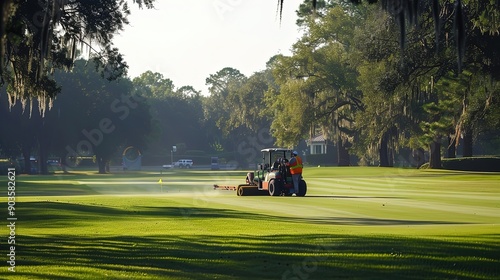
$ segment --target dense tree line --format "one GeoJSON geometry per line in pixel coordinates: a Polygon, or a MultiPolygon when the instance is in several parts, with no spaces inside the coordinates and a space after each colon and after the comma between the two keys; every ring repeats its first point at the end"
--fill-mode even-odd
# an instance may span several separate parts
{"type": "Polygon", "coordinates": [[[91,62],[80,60],[75,63],[73,72],[56,71],[54,78],[61,87],[62,91],[52,105],[52,109],[46,112],[45,117],[38,114],[30,114],[24,110],[30,110],[19,105],[9,109],[6,94],[2,94],[2,105],[0,112],[3,121],[1,127],[0,148],[3,155],[14,158],[22,154],[24,158],[25,172],[30,172],[30,157],[36,154],[40,165],[40,173],[48,173],[46,162],[51,156],[60,159],[64,168],[75,166],[79,157],[93,157],[99,168],[99,173],[105,173],[108,164],[115,154],[129,145],[144,146],[145,140],[151,129],[150,120],[149,105],[139,91],[135,90],[131,81],[121,78],[111,82],[101,78],[95,71],[91,62]]]}
{"type": "MultiPolygon", "coordinates": [[[[441,148],[446,146],[449,156],[455,157],[457,145],[462,142],[464,156],[472,156],[473,141],[487,131],[499,131],[498,122],[494,121],[499,113],[498,49],[493,46],[500,43],[498,20],[498,11],[492,2],[463,1],[463,5],[458,1],[442,1],[435,7],[422,0],[418,6],[418,20],[412,28],[404,27],[410,14],[394,14],[388,11],[389,6],[365,5],[353,5],[349,3],[355,1],[313,1],[317,10],[313,13],[309,1],[305,1],[299,12],[299,23],[305,30],[305,36],[294,45],[292,57],[283,57],[275,70],[281,86],[280,98],[305,101],[306,106],[295,106],[292,116],[300,120],[299,138],[307,137],[308,127],[320,126],[322,131],[340,147],[346,142],[350,148],[348,152],[355,152],[369,162],[377,161],[381,166],[392,166],[396,153],[411,149],[411,153],[421,154],[422,149],[429,150],[431,167],[440,168],[441,148]],[[456,67],[457,50],[445,46],[462,44],[463,38],[455,36],[457,31],[457,16],[463,7],[471,22],[462,22],[463,34],[467,39],[456,67]],[[439,22],[439,33],[436,33],[435,21],[439,22]]],[[[282,144],[296,144],[294,139],[275,132],[282,144]]],[[[346,164],[343,158],[339,157],[338,164],[346,164]]],[[[401,7],[404,13],[410,6],[401,7]]]]}
{"type": "Polygon", "coordinates": [[[24,172],[29,173],[33,168],[30,164],[30,157],[36,156],[41,173],[48,173],[46,161],[50,158],[59,158],[64,169],[75,167],[82,158],[91,158],[97,165],[100,173],[107,173],[111,161],[116,165],[120,164],[120,156],[126,147],[133,146],[140,150],[147,160],[159,165],[169,163],[171,146],[176,146],[178,155],[197,150],[203,155],[210,154],[222,155],[242,166],[248,166],[244,156],[250,152],[256,161],[256,151],[272,143],[268,132],[270,123],[263,111],[264,94],[272,81],[270,71],[261,71],[248,78],[233,68],[227,67],[208,77],[207,83],[210,87],[211,96],[202,96],[200,92],[190,86],[175,87],[173,81],[158,73],[148,71],[133,79],[121,78],[110,81],[103,79],[95,69],[92,61],[77,60],[72,72],[58,71],[54,72],[54,81],[61,86],[61,91],[55,99],[50,110],[43,115],[29,113],[29,108],[18,105],[9,108],[5,92],[1,95],[0,116],[4,121],[0,127],[0,154],[4,157],[14,158],[23,157],[24,172]],[[255,141],[256,136],[267,141],[255,141]]]}
{"type": "MultiPolygon", "coordinates": [[[[265,146],[277,145],[295,147],[319,133],[325,136],[329,145],[336,147],[335,162],[339,165],[354,165],[352,154],[356,155],[361,163],[393,166],[398,158],[403,157],[409,164],[420,165],[428,153],[431,167],[439,169],[442,156],[455,157],[460,145],[464,156],[472,156],[474,144],[487,136],[494,148],[500,137],[500,95],[498,46],[500,42],[497,10],[495,5],[476,1],[439,1],[438,5],[431,5],[429,1],[420,1],[418,12],[408,11],[409,5],[394,15],[386,5],[352,4],[359,1],[305,1],[298,9],[298,25],[305,34],[293,46],[291,56],[278,55],[270,58],[265,68],[247,77],[237,69],[226,67],[207,77],[208,97],[190,86],[176,87],[173,81],[149,70],[133,80],[123,77],[124,71],[109,81],[94,69],[103,70],[101,61],[76,61],[72,72],[55,70],[50,76],[60,93],[50,103],[54,107],[43,116],[29,113],[31,106],[7,106],[15,97],[1,93],[0,116],[4,121],[1,127],[0,152],[5,156],[17,156],[21,154],[26,158],[35,152],[43,162],[50,155],[62,158],[69,167],[71,155],[95,156],[100,172],[106,172],[106,165],[127,146],[134,145],[149,155],[167,159],[172,146],[177,146],[181,152],[197,150],[225,156],[235,160],[243,167],[258,160],[257,151],[265,146]],[[460,27],[466,40],[456,35],[457,25],[455,20],[458,12],[467,14],[469,20],[460,27]],[[463,43],[463,48],[449,48],[463,43]]],[[[38,102],[49,102],[42,98],[29,100],[36,106],[38,102]]]]}
{"type": "Polygon", "coordinates": [[[27,1],[5,0],[0,5],[0,86],[7,85],[10,107],[17,102],[21,102],[25,106],[27,102],[31,110],[35,102],[42,115],[51,104],[55,96],[61,91],[61,86],[54,80],[54,73],[56,69],[70,70],[81,52],[85,52],[91,59],[96,69],[104,77],[110,80],[118,78],[125,74],[128,67],[122,56],[112,42],[113,36],[123,29],[128,22],[128,17],[130,13],[129,5],[134,4],[140,7],[153,8],[154,0],[134,0],[130,1],[104,0],[71,1],[63,0],[27,1]]]}

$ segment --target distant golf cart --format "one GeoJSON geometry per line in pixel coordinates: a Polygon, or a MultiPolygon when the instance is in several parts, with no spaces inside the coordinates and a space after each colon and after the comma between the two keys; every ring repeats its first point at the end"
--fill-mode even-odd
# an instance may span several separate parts
{"type": "MultiPolygon", "coordinates": [[[[246,180],[246,184],[242,184],[237,186],[224,186],[214,185],[214,189],[231,190],[236,190],[237,196],[261,195],[282,196],[291,196],[294,191],[294,188],[289,166],[287,166],[289,159],[287,156],[291,157],[292,151],[293,150],[281,148],[267,148],[262,150],[262,163],[257,165],[257,171],[247,173],[246,180]]],[[[301,178],[299,182],[299,191],[297,196],[305,196],[307,191],[307,183],[301,178]]]]}

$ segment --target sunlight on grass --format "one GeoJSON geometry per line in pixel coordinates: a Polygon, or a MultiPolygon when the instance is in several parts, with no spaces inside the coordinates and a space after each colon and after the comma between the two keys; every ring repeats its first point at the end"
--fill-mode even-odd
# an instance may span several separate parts
{"type": "Polygon", "coordinates": [[[17,270],[15,274],[0,271],[0,277],[15,279],[193,279],[247,279],[326,279],[339,278],[362,279],[453,279],[457,278],[494,279],[500,277],[500,210],[500,175],[442,171],[434,172],[405,169],[349,168],[309,168],[304,175],[309,187],[308,197],[237,197],[234,191],[214,191],[213,183],[243,184],[245,172],[182,171],[163,174],[115,174],[102,176],[88,173],[42,176],[21,176],[17,178],[17,270]],[[165,182],[163,192],[158,184],[159,179],[165,182]]]}

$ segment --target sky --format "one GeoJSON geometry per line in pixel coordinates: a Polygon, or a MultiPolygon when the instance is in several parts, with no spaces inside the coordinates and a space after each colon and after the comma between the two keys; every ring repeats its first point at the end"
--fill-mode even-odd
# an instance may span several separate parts
{"type": "Polygon", "coordinates": [[[280,54],[289,55],[291,46],[300,36],[299,30],[295,23],[296,19],[296,11],[302,0],[285,0],[281,23],[277,11],[278,0],[157,0],[153,10],[131,7],[130,24],[118,35],[114,37],[114,45],[120,50],[129,66],[128,75],[132,79],[147,71],[157,72],[172,80],[176,88],[189,84],[207,96],[208,89],[204,82],[208,76],[226,67],[235,68],[247,76],[264,69],[266,63],[273,55],[280,54]]]}

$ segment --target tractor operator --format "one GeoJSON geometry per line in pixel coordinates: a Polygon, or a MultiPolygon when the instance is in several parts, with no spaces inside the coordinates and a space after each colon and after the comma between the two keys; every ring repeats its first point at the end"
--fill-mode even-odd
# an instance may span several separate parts
{"type": "Polygon", "coordinates": [[[292,151],[292,156],[290,160],[287,165],[290,167],[290,172],[292,176],[292,179],[294,187],[294,193],[297,195],[299,192],[299,182],[301,178],[302,172],[303,167],[302,160],[298,155],[297,151],[292,151]]]}

